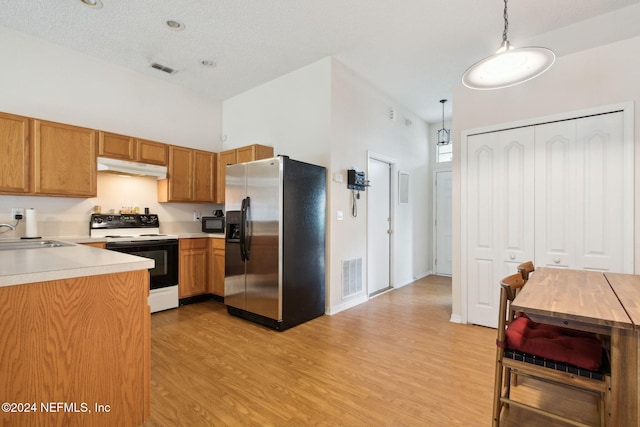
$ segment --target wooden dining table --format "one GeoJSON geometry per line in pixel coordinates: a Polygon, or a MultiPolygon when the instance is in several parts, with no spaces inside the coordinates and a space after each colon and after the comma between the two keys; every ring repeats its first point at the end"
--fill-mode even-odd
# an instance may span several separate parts
{"type": "Polygon", "coordinates": [[[639,426],[640,410],[639,384],[640,380],[640,275],[541,267],[537,268],[512,304],[513,309],[526,313],[533,321],[601,334],[610,337],[611,387],[611,400],[609,408],[608,426],[639,426]]]}

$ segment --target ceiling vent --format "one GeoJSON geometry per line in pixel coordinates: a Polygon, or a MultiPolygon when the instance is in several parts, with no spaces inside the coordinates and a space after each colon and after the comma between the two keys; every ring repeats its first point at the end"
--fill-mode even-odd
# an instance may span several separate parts
{"type": "Polygon", "coordinates": [[[151,67],[166,73],[170,74],[174,74],[178,71],[174,69],[164,65],[157,63],[156,64],[155,62],[151,64],[151,67]]]}

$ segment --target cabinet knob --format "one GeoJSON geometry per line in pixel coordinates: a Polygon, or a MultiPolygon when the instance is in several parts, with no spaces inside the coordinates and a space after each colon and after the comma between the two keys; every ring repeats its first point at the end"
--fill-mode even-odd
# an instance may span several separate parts
{"type": "Polygon", "coordinates": [[[511,260],[515,260],[516,257],[515,254],[510,254],[509,257],[511,260]]]}
{"type": "Polygon", "coordinates": [[[553,262],[557,264],[559,264],[561,260],[559,257],[557,257],[553,259],[553,262]]]}

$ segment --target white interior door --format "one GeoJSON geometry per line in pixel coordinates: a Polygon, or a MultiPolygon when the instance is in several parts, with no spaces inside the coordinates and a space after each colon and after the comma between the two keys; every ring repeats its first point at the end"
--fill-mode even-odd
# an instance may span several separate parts
{"type": "Polygon", "coordinates": [[[443,170],[435,172],[435,232],[436,236],[435,241],[435,272],[437,275],[452,276],[452,213],[451,209],[452,187],[452,170],[443,170]]]}
{"type": "Polygon", "coordinates": [[[372,186],[367,188],[368,196],[368,251],[369,255],[368,264],[368,292],[370,296],[390,288],[391,284],[390,275],[391,231],[391,164],[381,160],[369,157],[369,179],[372,186]]]}

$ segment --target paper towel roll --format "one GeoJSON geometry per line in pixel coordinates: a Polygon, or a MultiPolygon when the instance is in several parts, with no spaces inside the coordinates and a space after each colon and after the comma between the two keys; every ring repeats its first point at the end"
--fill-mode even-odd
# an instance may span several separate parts
{"type": "Polygon", "coordinates": [[[28,208],[26,211],[26,238],[34,238],[38,237],[37,215],[36,210],[32,208],[28,208]]]}

